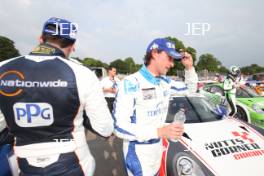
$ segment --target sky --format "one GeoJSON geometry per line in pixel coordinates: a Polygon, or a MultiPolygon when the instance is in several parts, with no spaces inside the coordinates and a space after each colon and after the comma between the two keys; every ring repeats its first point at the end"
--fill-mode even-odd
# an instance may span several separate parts
{"type": "Polygon", "coordinates": [[[139,64],[143,63],[143,57],[146,51],[147,46],[153,39],[168,36],[175,37],[183,42],[187,46],[196,48],[198,58],[201,54],[209,53],[213,54],[224,66],[228,67],[232,65],[243,66],[254,64],[264,66],[264,12],[263,14],[264,1],[260,0],[178,0],[0,0],[0,35],[8,37],[15,42],[15,45],[22,55],[29,53],[37,44],[44,22],[51,17],[57,17],[67,19],[78,24],[78,30],[76,46],[76,50],[71,56],[82,58],[89,57],[98,59],[109,64],[111,62],[117,59],[131,57],[139,64]]]}

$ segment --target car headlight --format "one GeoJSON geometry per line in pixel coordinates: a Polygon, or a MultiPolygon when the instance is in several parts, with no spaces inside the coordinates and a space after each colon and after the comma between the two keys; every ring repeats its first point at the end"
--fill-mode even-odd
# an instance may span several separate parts
{"type": "Polygon", "coordinates": [[[179,152],[174,156],[173,163],[173,175],[184,176],[206,176],[204,173],[204,172],[198,163],[192,158],[187,154],[183,152],[179,152]]]}
{"type": "Polygon", "coordinates": [[[186,158],[182,158],[179,162],[179,166],[178,164],[180,172],[182,175],[192,175],[193,170],[193,166],[191,161],[186,158]]]}
{"type": "Polygon", "coordinates": [[[253,104],[252,107],[253,110],[258,113],[264,114],[264,112],[261,106],[262,105],[260,105],[256,103],[257,104],[253,104]]]}

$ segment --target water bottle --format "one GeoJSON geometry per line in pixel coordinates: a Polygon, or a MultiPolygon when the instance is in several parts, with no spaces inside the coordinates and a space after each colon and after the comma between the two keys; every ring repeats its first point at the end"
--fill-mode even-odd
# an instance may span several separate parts
{"type": "MultiPolygon", "coordinates": [[[[173,121],[173,123],[177,123],[184,124],[185,120],[186,120],[185,111],[183,108],[179,108],[181,109],[175,114],[173,121]]],[[[176,139],[170,139],[171,141],[175,142],[179,141],[176,139]]]]}

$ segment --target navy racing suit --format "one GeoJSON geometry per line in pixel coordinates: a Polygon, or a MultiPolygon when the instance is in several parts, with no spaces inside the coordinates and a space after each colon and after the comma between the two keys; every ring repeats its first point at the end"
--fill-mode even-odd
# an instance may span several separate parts
{"type": "Polygon", "coordinates": [[[90,152],[86,141],[85,132],[83,121],[83,112],[85,111],[89,118],[91,125],[96,132],[105,137],[110,135],[113,130],[113,121],[105,100],[98,80],[94,73],[82,65],[66,59],[63,52],[57,48],[47,44],[41,44],[28,55],[7,60],[0,63],[0,75],[1,79],[0,90],[0,108],[5,118],[7,126],[10,131],[15,137],[15,143],[14,150],[17,157],[21,175],[92,175],[94,171],[95,165],[94,159],[90,152]]]}
{"type": "MultiPolygon", "coordinates": [[[[161,127],[165,124],[171,92],[183,93],[187,93],[188,89],[185,83],[173,81],[166,76],[154,77],[149,71],[145,65],[139,71],[127,77],[121,82],[114,106],[113,114],[114,122],[115,134],[119,137],[123,139],[123,152],[128,175],[142,176],[152,176],[157,174],[161,163],[162,153],[162,143],[157,134],[157,129],[161,127]]],[[[198,78],[194,68],[185,73],[187,80],[193,89],[198,81],[198,78]]]]}

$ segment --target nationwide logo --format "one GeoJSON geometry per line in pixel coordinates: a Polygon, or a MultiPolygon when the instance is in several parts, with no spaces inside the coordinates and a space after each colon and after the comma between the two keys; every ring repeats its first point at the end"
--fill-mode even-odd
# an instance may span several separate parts
{"type": "Polygon", "coordinates": [[[262,156],[264,155],[264,149],[261,147],[250,137],[248,132],[240,132],[235,131],[231,132],[235,137],[235,138],[219,141],[212,142],[208,143],[205,143],[205,149],[209,151],[210,151],[214,158],[215,157],[219,157],[229,155],[233,155],[234,159],[238,160],[251,157],[262,156]]]}
{"type": "Polygon", "coordinates": [[[4,73],[0,75],[0,93],[5,96],[15,96],[21,93],[22,91],[22,89],[20,88],[16,88],[13,90],[9,91],[5,90],[4,92],[4,88],[5,86],[10,87],[13,85],[13,88],[14,86],[11,80],[5,80],[5,78],[9,78],[9,79],[11,78],[22,81],[25,79],[23,74],[15,70],[9,70],[11,71],[4,72],[4,73]]]}
{"type": "Polygon", "coordinates": [[[68,82],[67,81],[63,81],[59,79],[55,81],[33,81],[25,80],[25,76],[20,72],[15,70],[9,70],[11,71],[4,72],[4,73],[0,75],[0,94],[4,95],[5,96],[16,96],[20,94],[23,90],[23,88],[33,88],[37,87],[41,88],[54,87],[66,87],[68,86],[68,82]]]}

